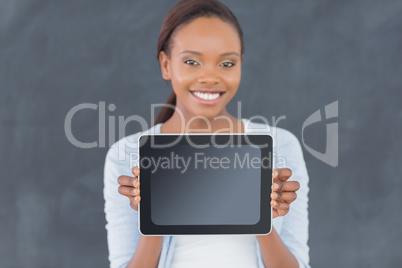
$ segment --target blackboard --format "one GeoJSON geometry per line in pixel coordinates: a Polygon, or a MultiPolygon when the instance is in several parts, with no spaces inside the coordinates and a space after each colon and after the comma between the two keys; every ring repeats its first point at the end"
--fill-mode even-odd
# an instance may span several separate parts
{"type": "MultiPolygon", "coordinates": [[[[156,58],[156,44],[162,21],[169,10],[177,1],[106,1],[102,0],[60,1],[33,0],[27,1],[2,0],[0,4],[0,144],[1,151],[0,210],[0,267],[108,267],[103,194],[103,165],[110,142],[118,139],[119,135],[99,135],[99,128],[116,122],[116,132],[119,119],[139,115],[149,127],[156,114],[152,114],[151,104],[164,103],[172,90],[164,81],[156,58]],[[97,145],[79,149],[68,139],[65,129],[66,118],[77,105],[86,105],[71,117],[72,132],[76,140],[97,145]]],[[[241,105],[241,117],[248,118],[258,115],[281,120],[277,125],[294,133],[301,142],[310,178],[309,229],[310,262],[313,267],[396,267],[402,263],[402,231],[402,215],[399,211],[402,203],[401,155],[402,105],[402,1],[368,1],[364,0],[334,1],[309,0],[305,1],[258,1],[224,0],[226,4],[238,18],[245,34],[245,56],[239,90],[228,106],[228,111],[237,116],[241,105]],[[338,129],[338,162],[334,165],[323,162],[312,154],[305,145],[322,154],[326,152],[327,127],[330,123],[338,129]],[[317,111],[322,119],[303,129],[303,122],[317,111]],[[336,115],[326,118],[325,107],[330,104],[336,105],[336,115]]],[[[125,135],[143,130],[141,123],[127,121],[125,135]]]]}

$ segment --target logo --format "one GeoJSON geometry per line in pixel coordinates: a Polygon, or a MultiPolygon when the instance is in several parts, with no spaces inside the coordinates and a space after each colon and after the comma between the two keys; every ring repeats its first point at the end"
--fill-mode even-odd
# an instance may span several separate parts
{"type": "MultiPolygon", "coordinates": [[[[333,167],[338,166],[338,123],[328,123],[326,126],[326,150],[324,154],[315,150],[307,145],[304,140],[304,132],[305,128],[314,124],[322,120],[320,110],[317,110],[304,121],[302,128],[302,140],[303,144],[307,151],[311,153],[316,158],[333,167]]],[[[338,100],[325,106],[325,119],[336,118],[338,117],[338,100]]]]}

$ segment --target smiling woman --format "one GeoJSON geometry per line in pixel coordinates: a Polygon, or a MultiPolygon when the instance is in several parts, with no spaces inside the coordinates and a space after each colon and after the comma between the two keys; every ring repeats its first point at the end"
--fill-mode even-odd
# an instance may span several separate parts
{"type": "MultiPolygon", "coordinates": [[[[180,111],[189,118],[196,116],[200,118],[192,121],[192,126],[203,128],[205,121],[200,117],[213,118],[219,116],[230,118],[235,123],[239,121],[228,113],[225,107],[236,93],[241,80],[242,48],[242,42],[235,27],[215,16],[194,18],[190,23],[180,25],[171,37],[169,42],[175,45],[169,45],[167,51],[160,51],[159,58],[163,79],[171,81],[176,99],[176,107],[178,108],[163,126],[162,132],[170,132],[179,131],[178,126],[181,119],[179,112],[180,111]]],[[[222,121],[211,121],[210,124],[216,128],[222,127],[222,121]]]]}
{"type": "MultiPolygon", "coordinates": [[[[236,94],[241,80],[241,70],[244,54],[243,32],[236,18],[228,8],[216,0],[182,0],[175,5],[167,15],[162,25],[158,41],[157,54],[163,79],[170,81],[173,90],[165,106],[156,119],[155,125],[150,129],[120,140],[110,148],[106,157],[104,181],[105,209],[107,224],[110,267],[246,267],[250,268],[275,267],[309,267],[308,226],[307,206],[308,200],[308,176],[300,144],[296,137],[287,130],[271,127],[277,155],[286,159],[287,168],[278,168],[279,160],[274,158],[272,178],[273,182],[269,201],[272,207],[273,227],[269,235],[249,236],[240,235],[226,236],[144,236],[138,232],[138,206],[141,200],[138,160],[133,164],[119,158],[122,153],[126,155],[138,154],[138,148],[126,147],[126,140],[138,140],[139,135],[146,132],[161,133],[249,133],[256,125],[257,132],[267,126],[253,124],[248,120],[235,117],[228,112],[226,107],[236,94]]],[[[199,193],[208,199],[208,184],[199,193]]],[[[205,160],[215,167],[220,161],[214,158],[205,160]]],[[[159,161],[170,167],[178,157],[171,157],[170,163],[159,161]]],[[[239,202],[251,196],[239,196],[239,202]]],[[[238,217],[242,217],[240,210],[238,217]]],[[[157,167],[159,162],[154,161],[157,167]]]]}

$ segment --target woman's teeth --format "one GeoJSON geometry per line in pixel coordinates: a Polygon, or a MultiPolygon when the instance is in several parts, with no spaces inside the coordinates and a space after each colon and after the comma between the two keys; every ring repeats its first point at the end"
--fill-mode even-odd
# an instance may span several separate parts
{"type": "Polygon", "coordinates": [[[217,99],[220,95],[220,93],[205,93],[195,92],[191,92],[195,95],[202,99],[207,100],[212,100],[217,99]]]}

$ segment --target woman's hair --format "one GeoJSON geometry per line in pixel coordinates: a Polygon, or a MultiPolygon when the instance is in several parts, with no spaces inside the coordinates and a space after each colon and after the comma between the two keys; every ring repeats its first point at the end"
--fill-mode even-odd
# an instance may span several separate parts
{"type": "MultiPolygon", "coordinates": [[[[244,46],[243,33],[240,25],[234,14],[224,5],[217,0],[181,0],[170,10],[163,22],[158,40],[157,55],[157,59],[159,62],[159,55],[161,51],[164,51],[170,59],[172,46],[171,41],[173,34],[178,27],[185,25],[200,17],[217,17],[235,27],[239,36],[241,44],[241,55],[244,55],[244,46]]],[[[176,104],[176,96],[173,90],[166,103],[155,120],[155,124],[164,123],[173,115],[176,104]]]]}

